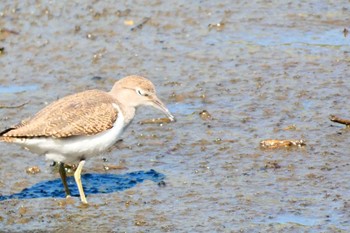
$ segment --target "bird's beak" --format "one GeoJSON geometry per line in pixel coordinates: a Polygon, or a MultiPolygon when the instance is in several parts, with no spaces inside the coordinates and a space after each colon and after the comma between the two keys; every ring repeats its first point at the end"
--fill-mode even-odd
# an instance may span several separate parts
{"type": "Polygon", "coordinates": [[[162,111],[170,120],[171,121],[175,121],[175,117],[171,114],[165,105],[155,96],[153,96],[152,100],[151,98],[152,106],[153,106],[158,109],[162,111]]]}

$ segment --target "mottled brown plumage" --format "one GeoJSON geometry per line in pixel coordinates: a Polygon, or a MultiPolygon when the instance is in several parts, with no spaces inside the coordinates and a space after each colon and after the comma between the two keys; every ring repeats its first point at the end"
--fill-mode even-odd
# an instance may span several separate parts
{"type": "Polygon", "coordinates": [[[118,115],[117,111],[112,104],[117,102],[109,95],[102,91],[96,90],[87,91],[68,96],[58,100],[49,105],[40,111],[32,118],[16,126],[2,135],[4,141],[9,141],[12,137],[19,138],[46,137],[61,138],[73,136],[81,136],[94,135],[98,133],[111,128],[118,115]]]}

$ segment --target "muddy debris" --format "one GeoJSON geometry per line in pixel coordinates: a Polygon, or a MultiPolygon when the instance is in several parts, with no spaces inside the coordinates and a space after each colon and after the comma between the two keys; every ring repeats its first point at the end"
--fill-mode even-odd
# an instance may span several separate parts
{"type": "Polygon", "coordinates": [[[40,169],[38,166],[31,166],[33,167],[29,167],[26,169],[26,173],[32,175],[40,173],[41,170],[40,169]]]}
{"type": "Polygon", "coordinates": [[[11,35],[16,35],[20,34],[16,31],[9,29],[4,28],[0,29],[0,41],[3,41],[4,40],[11,35]]]}
{"type": "Polygon", "coordinates": [[[134,21],[132,20],[124,20],[124,25],[129,26],[133,26],[134,25],[134,21]]]}
{"type": "Polygon", "coordinates": [[[115,14],[116,16],[120,17],[124,17],[129,15],[131,11],[130,9],[126,9],[124,10],[117,10],[115,14]]]}
{"type": "Polygon", "coordinates": [[[5,54],[5,47],[0,47],[0,55],[5,54]]]}
{"type": "Polygon", "coordinates": [[[86,34],[86,38],[91,40],[95,40],[96,38],[97,37],[93,34],[91,33],[87,33],[89,34],[86,34]]]}
{"type": "Polygon", "coordinates": [[[301,147],[306,146],[306,144],[304,140],[284,140],[272,139],[268,139],[260,142],[260,147],[264,149],[273,149],[284,148],[297,147],[301,147]]]}
{"type": "Polygon", "coordinates": [[[145,124],[158,124],[169,123],[172,121],[168,118],[152,118],[154,119],[149,119],[138,122],[138,123],[142,125],[145,124]]]}
{"type": "Polygon", "coordinates": [[[74,32],[77,33],[81,31],[81,26],[80,25],[76,25],[74,28],[74,32]]]}
{"type": "Polygon", "coordinates": [[[19,105],[12,106],[8,105],[0,105],[0,109],[5,108],[9,109],[16,108],[20,108],[28,104],[30,102],[28,101],[19,105]]]}
{"type": "Polygon", "coordinates": [[[268,169],[277,169],[281,168],[281,167],[278,162],[279,161],[274,160],[272,161],[266,161],[263,169],[265,170],[268,169]]]}
{"type": "Polygon", "coordinates": [[[57,205],[60,207],[64,207],[68,205],[74,205],[75,203],[75,199],[71,197],[66,197],[65,199],[61,199],[57,200],[57,205]]]}
{"type": "Polygon", "coordinates": [[[143,226],[147,225],[147,221],[146,221],[144,216],[142,215],[137,215],[135,216],[135,220],[134,222],[135,226],[143,226]]]}
{"type": "Polygon", "coordinates": [[[206,110],[202,110],[199,114],[200,118],[205,121],[211,120],[213,119],[210,113],[206,110]]]}
{"type": "Polygon", "coordinates": [[[209,24],[208,27],[209,31],[213,30],[214,29],[217,31],[222,31],[224,29],[225,25],[225,23],[223,22],[218,22],[220,23],[209,24]]]}
{"type": "Polygon", "coordinates": [[[136,31],[142,29],[145,24],[152,18],[148,17],[145,17],[142,21],[142,22],[129,30],[134,31],[136,31]]]}
{"type": "Polygon", "coordinates": [[[99,76],[95,76],[90,79],[93,81],[101,81],[102,79],[103,78],[99,76]]]}
{"type": "Polygon", "coordinates": [[[183,84],[181,82],[175,81],[170,81],[168,82],[167,82],[163,85],[166,86],[171,86],[172,87],[176,86],[180,86],[183,84]]]}
{"type": "Polygon", "coordinates": [[[160,187],[166,187],[166,182],[163,180],[157,183],[159,184],[156,184],[160,187]]]}
{"type": "MultiPolygon", "coordinates": [[[[124,143],[123,140],[124,139],[120,139],[118,140],[117,141],[117,142],[107,150],[107,153],[109,153],[115,150],[116,149],[120,150],[125,149],[131,149],[131,146],[124,143]]],[[[103,159],[105,163],[106,162],[107,162],[108,159],[104,157],[103,159]]]]}
{"type": "Polygon", "coordinates": [[[335,115],[330,115],[329,118],[331,121],[336,123],[343,124],[347,127],[345,128],[349,128],[350,126],[350,119],[346,119],[339,117],[335,115]]]}
{"type": "Polygon", "coordinates": [[[346,27],[345,29],[344,27],[343,32],[344,37],[348,37],[347,36],[349,33],[348,29],[346,27]]]}
{"type": "Polygon", "coordinates": [[[219,144],[223,141],[221,138],[215,138],[214,141],[214,143],[219,144]]]}
{"type": "Polygon", "coordinates": [[[22,216],[27,213],[28,210],[27,207],[21,206],[19,209],[19,214],[22,216]]]}
{"type": "Polygon", "coordinates": [[[284,128],[283,129],[283,130],[288,131],[293,131],[297,130],[297,129],[296,125],[290,125],[284,128]]]}
{"type": "Polygon", "coordinates": [[[118,170],[129,169],[124,165],[120,164],[118,165],[114,165],[110,164],[108,165],[103,165],[103,167],[105,171],[112,170],[118,170]]]}

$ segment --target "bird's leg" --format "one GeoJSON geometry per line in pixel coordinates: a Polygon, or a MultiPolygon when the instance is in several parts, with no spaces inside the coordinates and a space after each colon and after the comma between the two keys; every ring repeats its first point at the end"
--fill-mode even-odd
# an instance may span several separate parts
{"type": "Polygon", "coordinates": [[[59,165],[59,173],[61,177],[62,182],[65,190],[66,196],[67,197],[69,197],[71,195],[70,191],[68,187],[66,178],[67,178],[65,169],[64,164],[65,163],[60,162],[59,165]]]}
{"type": "Polygon", "coordinates": [[[79,163],[79,164],[74,174],[74,176],[76,183],[78,187],[79,192],[81,200],[83,203],[87,204],[87,202],[82,185],[81,180],[81,173],[84,163],[85,165],[85,160],[81,160],[79,163]]]}

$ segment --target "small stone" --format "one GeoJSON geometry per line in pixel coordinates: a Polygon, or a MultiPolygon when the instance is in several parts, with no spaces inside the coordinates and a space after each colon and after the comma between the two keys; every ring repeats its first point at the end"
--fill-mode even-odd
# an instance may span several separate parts
{"type": "Polygon", "coordinates": [[[207,110],[204,110],[200,112],[199,115],[202,120],[212,120],[212,116],[211,115],[207,110]]]}
{"type": "Polygon", "coordinates": [[[74,29],[74,32],[77,33],[81,31],[81,26],[80,25],[76,25],[74,29]]]}
{"type": "Polygon", "coordinates": [[[19,208],[19,213],[20,215],[24,215],[27,211],[27,208],[22,206],[19,208]]]}
{"type": "Polygon", "coordinates": [[[102,80],[102,77],[98,76],[95,76],[93,77],[92,78],[93,81],[98,81],[102,80]]]}
{"type": "Polygon", "coordinates": [[[32,174],[32,175],[36,174],[40,172],[40,168],[37,166],[32,166],[34,167],[30,167],[26,169],[27,174],[32,174]]]}
{"type": "Polygon", "coordinates": [[[86,35],[87,38],[93,40],[97,38],[93,35],[94,34],[89,33],[86,35]]]}
{"type": "Polygon", "coordinates": [[[158,186],[161,187],[165,187],[166,185],[165,181],[161,180],[163,181],[158,182],[158,186]]]}

